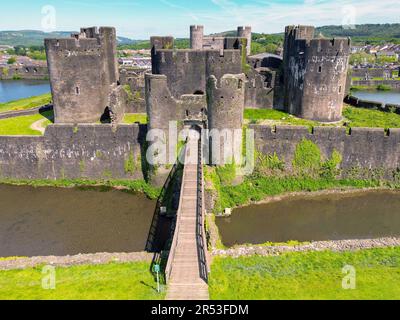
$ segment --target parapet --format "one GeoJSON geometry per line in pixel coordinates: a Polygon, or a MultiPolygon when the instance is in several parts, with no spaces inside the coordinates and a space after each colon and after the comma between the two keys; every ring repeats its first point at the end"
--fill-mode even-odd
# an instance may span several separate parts
{"type": "Polygon", "coordinates": [[[315,27],[313,26],[300,25],[296,26],[292,25],[291,26],[287,26],[285,29],[285,36],[290,38],[294,40],[301,39],[310,40],[314,38],[315,31],[315,27]]]}
{"type": "Polygon", "coordinates": [[[96,27],[92,27],[90,28],[82,28],[79,33],[73,33],[70,38],[52,39],[44,39],[45,47],[51,50],[56,51],[61,51],[65,50],[74,51],[87,51],[91,50],[98,49],[102,46],[104,41],[110,40],[113,41],[116,37],[116,32],[115,28],[111,27],[100,27],[99,29],[96,27]]]}

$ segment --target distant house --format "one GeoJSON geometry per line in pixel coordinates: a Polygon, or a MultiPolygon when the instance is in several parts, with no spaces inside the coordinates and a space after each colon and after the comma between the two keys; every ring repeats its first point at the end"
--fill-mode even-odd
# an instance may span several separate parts
{"type": "Polygon", "coordinates": [[[119,58],[118,62],[120,63],[118,64],[125,66],[129,66],[143,68],[150,69],[151,67],[151,58],[149,57],[126,57],[122,58],[119,58]]]}
{"type": "Polygon", "coordinates": [[[0,51],[5,51],[11,49],[13,49],[13,47],[8,45],[1,45],[0,43],[0,51]]]}
{"type": "Polygon", "coordinates": [[[399,54],[393,51],[381,51],[376,53],[376,57],[384,57],[395,58],[397,61],[399,58],[399,54]]]}

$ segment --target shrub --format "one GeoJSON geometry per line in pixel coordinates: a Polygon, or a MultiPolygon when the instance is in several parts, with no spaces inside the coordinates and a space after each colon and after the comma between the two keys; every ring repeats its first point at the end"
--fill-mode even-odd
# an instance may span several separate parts
{"type": "Polygon", "coordinates": [[[259,152],[256,153],[257,161],[257,170],[261,173],[265,173],[265,171],[272,170],[278,170],[283,171],[285,168],[285,162],[279,158],[275,151],[273,154],[269,154],[265,155],[259,152]]]}
{"type": "Polygon", "coordinates": [[[304,175],[308,175],[315,176],[320,171],[321,165],[321,152],[319,148],[316,144],[311,141],[307,139],[303,139],[296,147],[293,162],[293,167],[299,174],[304,175]]]}
{"type": "Polygon", "coordinates": [[[233,164],[227,164],[223,166],[220,166],[216,168],[216,172],[220,180],[221,184],[226,186],[231,185],[236,177],[236,167],[235,163],[231,163],[233,164]]]}
{"type": "Polygon", "coordinates": [[[17,62],[15,61],[17,61],[15,57],[10,57],[7,62],[7,64],[11,65],[15,63],[17,62]]]}
{"type": "Polygon", "coordinates": [[[342,155],[336,150],[334,150],[330,159],[329,159],[322,164],[321,172],[321,176],[328,179],[332,179],[336,178],[339,174],[340,172],[339,167],[342,161],[342,155]]]}

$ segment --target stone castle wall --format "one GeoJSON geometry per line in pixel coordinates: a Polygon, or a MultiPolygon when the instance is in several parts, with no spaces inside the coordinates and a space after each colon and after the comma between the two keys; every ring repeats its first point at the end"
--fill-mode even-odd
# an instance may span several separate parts
{"type": "Polygon", "coordinates": [[[8,66],[0,68],[0,80],[24,79],[29,80],[48,80],[49,78],[48,70],[47,66],[22,66],[24,67],[16,66],[8,66]]]}
{"type": "Polygon", "coordinates": [[[213,74],[218,80],[225,74],[238,74],[242,72],[242,62],[240,50],[225,50],[221,51],[217,50],[175,50],[161,49],[156,51],[153,57],[153,74],[161,74],[167,76],[168,82],[168,86],[173,96],[178,98],[185,94],[204,94],[206,90],[207,79],[213,74]]]}
{"type": "Polygon", "coordinates": [[[272,154],[276,152],[280,159],[284,159],[286,165],[291,168],[297,144],[304,138],[312,141],[318,145],[325,159],[330,158],[335,149],[344,157],[340,168],[345,169],[357,168],[394,170],[400,167],[400,129],[390,129],[388,133],[385,133],[384,129],[376,128],[352,128],[350,134],[347,134],[345,128],[328,127],[314,127],[312,134],[307,127],[289,126],[277,126],[275,130],[270,126],[256,125],[250,125],[249,127],[255,130],[256,148],[264,154],[272,154]]]}
{"type": "Polygon", "coordinates": [[[145,139],[146,127],[137,125],[119,125],[114,132],[111,125],[78,125],[56,124],[48,126],[43,136],[0,136],[0,177],[18,179],[58,179],[67,178],[72,179],[77,178],[100,179],[143,179],[143,174],[141,170],[141,146],[145,139]]]}

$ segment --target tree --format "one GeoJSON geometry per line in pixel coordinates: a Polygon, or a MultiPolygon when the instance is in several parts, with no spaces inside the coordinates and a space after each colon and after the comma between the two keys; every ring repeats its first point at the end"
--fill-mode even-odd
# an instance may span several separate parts
{"type": "Polygon", "coordinates": [[[7,64],[11,65],[15,63],[17,62],[15,61],[17,61],[15,57],[10,57],[7,62],[7,64]]]}

